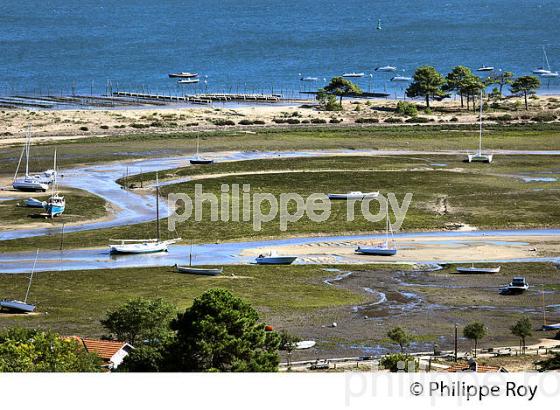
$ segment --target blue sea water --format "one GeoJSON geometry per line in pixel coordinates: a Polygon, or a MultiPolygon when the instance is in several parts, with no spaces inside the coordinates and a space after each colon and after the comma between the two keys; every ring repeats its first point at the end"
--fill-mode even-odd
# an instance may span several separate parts
{"type": "MultiPolygon", "coordinates": [[[[312,0],[208,0],[204,1],[154,0],[0,0],[0,94],[19,92],[69,92],[73,86],[82,92],[103,92],[109,79],[114,88],[174,93],[178,84],[166,74],[175,71],[195,71],[202,75],[200,84],[188,89],[216,91],[276,91],[314,89],[323,85],[323,80],[346,71],[363,71],[369,75],[359,81],[364,89],[401,91],[401,84],[392,90],[388,81],[393,74],[374,72],[375,67],[386,64],[397,65],[400,74],[411,75],[415,67],[429,63],[445,73],[455,65],[461,64],[476,68],[484,64],[526,75],[543,62],[542,46],[545,45],[552,68],[560,70],[560,2],[556,0],[400,0],[312,0]],[[321,81],[312,84],[299,82],[300,73],[304,76],[317,76],[321,81]],[[381,18],[382,30],[376,30],[377,20],[381,18]]],[[[543,90],[560,88],[560,80],[544,81],[543,90]]]]}

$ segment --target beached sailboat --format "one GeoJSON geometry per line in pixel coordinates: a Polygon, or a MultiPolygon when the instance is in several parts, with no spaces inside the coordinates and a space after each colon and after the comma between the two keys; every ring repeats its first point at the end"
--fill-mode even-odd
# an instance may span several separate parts
{"type": "Polygon", "coordinates": [[[493,154],[484,154],[482,151],[482,139],[483,131],[482,116],[483,98],[482,91],[481,89],[480,99],[479,126],[479,144],[478,151],[474,154],[467,154],[467,159],[469,163],[474,162],[484,162],[491,163],[493,159],[493,154]]]}
{"type": "Polygon", "coordinates": [[[501,266],[495,267],[475,267],[473,263],[470,267],[457,267],[456,269],[457,273],[470,274],[490,274],[499,273],[501,269],[501,266]]]}
{"type": "Polygon", "coordinates": [[[192,248],[193,246],[191,242],[191,246],[189,254],[189,266],[184,265],[180,265],[176,264],[175,267],[179,273],[183,273],[203,275],[212,276],[216,276],[223,273],[223,268],[210,268],[192,267],[192,248]]]}
{"type": "Polygon", "coordinates": [[[379,196],[379,191],[374,192],[370,192],[364,193],[360,191],[353,191],[348,193],[329,193],[327,197],[331,200],[363,200],[369,198],[375,198],[379,196]]]}
{"type": "Polygon", "coordinates": [[[271,252],[260,254],[256,259],[256,263],[260,265],[288,265],[293,263],[297,258],[296,256],[279,256],[276,252],[272,251],[271,252]]]}
{"type": "Polygon", "coordinates": [[[156,219],[157,239],[139,239],[125,240],[121,239],[117,240],[110,240],[117,243],[108,245],[111,254],[141,254],[163,252],[168,252],[168,246],[180,240],[180,238],[173,240],[168,240],[162,241],[161,236],[159,212],[159,183],[158,176],[156,173],[156,219]]]}
{"type": "Polygon", "coordinates": [[[12,183],[13,188],[20,191],[39,191],[46,192],[49,186],[49,178],[45,179],[37,175],[29,175],[29,164],[31,140],[30,130],[28,127],[28,131],[25,144],[19,159],[12,183]],[[25,175],[19,178],[17,177],[22,159],[25,154],[25,175]]]}
{"type": "Polygon", "coordinates": [[[200,164],[204,165],[207,164],[212,164],[214,161],[211,159],[207,159],[200,156],[199,151],[199,137],[197,134],[196,143],[196,155],[194,158],[190,159],[190,163],[195,165],[200,164]]]}
{"type": "Polygon", "coordinates": [[[58,191],[58,187],[56,175],[56,150],[55,148],[54,158],[54,162],[55,178],[52,184],[52,193],[51,197],[47,201],[45,207],[47,214],[52,218],[60,215],[64,212],[65,208],[65,199],[58,191]]]}
{"type": "Polygon", "coordinates": [[[23,301],[12,299],[8,299],[0,300],[0,307],[12,311],[27,313],[35,312],[36,306],[27,302],[31,287],[34,273],[38,257],[39,250],[37,250],[35,259],[29,280],[27,290],[23,301]]]}
{"type": "Polygon", "coordinates": [[[370,247],[364,247],[358,246],[358,248],[354,251],[359,254],[369,255],[386,256],[392,256],[396,255],[397,251],[396,245],[393,236],[393,234],[389,216],[389,210],[387,205],[386,222],[386,234],[385,241],[381,243],[376,246],[370,247]]]}

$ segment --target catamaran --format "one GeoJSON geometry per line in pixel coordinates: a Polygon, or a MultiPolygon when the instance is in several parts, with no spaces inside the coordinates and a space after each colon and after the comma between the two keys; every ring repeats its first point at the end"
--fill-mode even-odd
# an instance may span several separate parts
{"type": "Polygon", "coordinates": [[[56,175],[56,150],[55,148],[54,159],[54,163],[55,177],[52,184],[52,193],[51,197],[47,201],[45,207],[47,214],[52,218],[60,215],[64,212],[65,208],[65,199],[58,191],[58,187],[56,175]]]}
{"type": "Polygon", "coordinates": [[[556,71],[552,71],[550,66],[545,47],[543,45],[543,66],[533,70],[533,73],[538,75],[544,78],[554,78],[559,77],[559,73],[556,71]],[[546,67],[548,68],[543,68],[546,67]]]}
{"type": "Polygon", "coordinates": [[[34,312],[37,306],[32,304],[27,303],[28,298],[30,291],[34,273],[38,257],[39,250],[37,250],[35,259],[29,280],[27,289],[24,300],[22,301],[11,299],[0,300],[0,307],[8,310],[22,312],[27,313],[34,312]]]}
{"type": "Polygon", "coordinates": [[[483,100],[482,89],[481,91],[480,98],[479,129],[479,143],[478,152],[474,154],[467,154],[467,159],[469,163],[477,161],[478,162],[484,162],[491,163],[493,159],[493,154],[486,154],[482,153],[482,139],[483,131],[482,116],[483,100]]]}
{"type": "Polygon", "coordinates": [[[141,239],[125,240],[121,239],[117,240],[110,240],[117,243],[109,245],[110,253],[117,254],[140,254],[162,252],[167,252],[169,245],[176,242],[181,239],[169,240],[162,241],[161,236],[159,212],[159,181],[156,173],[156,215],[157,237],[156,239],[141,239]]]}
{"type": "MultiPolygon", "coordinates": [[[[13,178],[12,187],[17,190],[22,191],[39,191],[46,192],[49,186],[50,177],[43,178],[42,176],[29,174],[29,162],[31,141],[30,128],[28,130],[25,144],[19,159],[17,168],[13,178]],[[19,178],[17,177],[22,159],[24,155],[26,160],[25,169],[25,175],[19,178]]],[[[50,171],[45,171],[44,175],[51,175],[50,171]]]]}
{"type": "Polygon", "coordinates": [[[387,205],[386,222],[387,220],[386,229],[386,237],[384,242],[372,247],[364,247],[358,246],[358,248],[354,251],[359,254],[371,255],[386,256],[392,256],[396,255],[397,251],[396,245],[393,236],[392,228],[390,223],[388,206],[387,205]]]}
{"type": "Polygon", "coordinates": [[[204,165],[205,164],[210,164],[214,163],[212,159],[207,159],[200,156],[199,151],[199,137],[197,134],[196,145],[196,155],[194,158],[190,159],[190,163],[195,165],[200,164],[204,165]]]}

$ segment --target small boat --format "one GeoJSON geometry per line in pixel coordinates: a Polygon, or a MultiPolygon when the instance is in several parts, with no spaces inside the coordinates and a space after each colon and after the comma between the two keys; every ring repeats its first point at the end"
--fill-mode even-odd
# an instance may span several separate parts
{"type": "Polygon", "coordinates": [[[532,71],[533,74],[541,75],[550,73],[550,71],[542,67],[540,67],[532,71]]]}
{"type": "Polygon", "coordinates": [[[288,265],[293,263],[298,257],[292,256],[281,256],[277,255],[273,252],[269,252],[268,254],[260,254],[256,259],[256,263],[260,265],[288,265]]]}
{"type": "Polygon", "coordinates": [[[559,73],[556,71],[554,72],[547,72],[540,75],[543,78],[555,78],[559,77],[559,73]]]}
{"type": "Polygon", "coordinates": [[[559,72],[553,72],[549,63],[548,57],[547,56],[545,47],[543,45],[543,66],[533,70],[533,73],[538,75],[544,78],[555,78],[559,76],[559,72]],[[548,68],[543,68],[546,66],[548,68]]]}
{"type": "Polygon", "coordinates": [[[300,341],[295,343],[295,349],[300,350],[308,349],[314,347],[316,344],[316,342],[311,340],[307,340],[309,341],[300,341]]]}
{"type": "Polygon", "coordinates": [[[475,267],[473,263],[470,267],[457,267],[456,269],[457,273],[471,274],[488,274],[499,273],[501,269],[501,266],[495,267],[475,267]]]}
{"type": "Polygon", "coordinates": [[[335,193],[329,193],[328,198],[332,200],[348,200],[352,199],[361,200],[368,198],[375,198],[379,196],[379,191],[373,192],[364,193],[360,191],[351,191],[353,192],[339,194],[335,193]]]}
{"type": "Polygon", "coordinates": [[[529,285],[524,277],[513,277],[512,282],[500,289],[500,293],[503,294],[519,294],[524,292],[529,289],[529,285]]]}
{"type": "Polygon", "coordinates": [[[494,67],[492,66],[487,66],[483,65],[476,70],[476,71],[481,72],[489,72],[494,70],[494,67]]]}
{"type": "Polygon", "coordinates": [[[193,78],[198,77],[198,73],[183,72],[179,72],[177,73],[172,73],[168,74],[169,76],[169,78],[193,78]]]}
{"type": "Polygon", "coordinates": [[[177,81],[178,84],[191,84],[198,83],[201,81],[197,78],[194,78],[190,79],[182,79],[177,81]]]}
{"type": "Polygon", "coordinates": [[[471,154],[467,154],[467,160],[469,163],[476,162],[480,162],[491,163],[493,159],[493,154],[484,154],[482,151],[482,138],[483,134],[482,113],[483,101],[482,90],[480,95],[480,99],[479,128],[479,143],[478,152],[471,154]]]}
{"type": "Polygon", "coordinates": [[[307,82],[314,82],[319,81],[319,78],[317,77],[302,77],[301,76],[300,81],[307,82]]]}
{"type": "Polygon", "coordinates": [[[560,330],[560,323],[555,323],[557,324],[543,325],[542,330],[546,331],[553,330],[560,330]]]}
{"type": "Polygon", "coordinates": [[[196,274],[201,275],[216,276],[222,273],[223,273],[223,268],[199,268],[190,266],[186,266],[178,265],[176,263],[175,268],[179,271],[177,272],[183,273],[196,274]]]}
{"type": "Polygon", "coordinates": [[[39,208],[43,208],[45,207],[47,203],[46,201],[42,201],[32,197],[25,200],[24,203],[26,207],[39,208]]]}
{"type": "Polygon", "coordinates": [[[194,158],[190,159],[190,163],[194,165],[203,165],[212,164],[214,161],[211,159],[207,159],[200,156],[199,151],[199,138],[197,134],[196,145],[196,155],[194,158]]]}
{"type": "Polygon", "coordinates": [[[364,255],[391,256],[397,255],[397,250],[394,239],[390,221],[389,216],[388,205],[387,210],[386,218],[387,222],[386,229],[386,237],[384,242],[372,247],[363,247],[359,246],[355,251],[356,253],[364,255]]]}
{"type": "Polygon", "coordinates": [[[390,81],[395,82],[408,82],[412,81],[412,78],[407,76],[395,76],[391,78],[390,81]]]}
{"type": "Polygon", "coordinates": [[[125,240],[121,239],[115,240],[109,240],[117,243],[109,245],[110,254],[142,254],[162,252],[168,252],[168,246],[180,240],[180,238],[173,240],[168,240],[162,241],[160,237],[159,199],[159,185],[158,176],[156,172],[156,221],[157,239],[139,239],[125,240]]]}
{"type": "Polygon", "coordinates": [[[378,19],[377,25],[376,29],[378,30],[382,30],[381,19],[378,19]]]}
{"type": "MultiPolygon", "coordinates": [[[[60,215],[64,212],[65,208],[65,198],[59,194],[58,190],[57,177],[56,179],[57,173],[53,171],[54,179],[52,185],[52,193],[51,197],[47,201],[45,207],[47,214],[52,218],[60,215]]],[[[54,168],[56,171],[56,150],[55,148],[54,159],[54,168]]]]}
{"type": "Polygon", "coordinates": [[[39,251],[37,250],[36,256],[31,273],[28,284],[27,290],[23,301],[6,299],[0,301],[0,308],[3,308],[12,311],[27,313],[35,312],[36,306],[32,304],[27,303],[28,298],[33,278],[34,272],[36,265],[39,251]]]}
{"type": "Polygon", "coordinates": [[[348,73],[343,73],[342,77],[351,78],[357,78],[364,77],[365,75],[365,73],[361,72],[346,72],[348,73]]]}
{"type": "Polygon", "coordinates": [[[386,65],[387,66],[382,66],[375,68],[375,71],[386,72],[394,72],[398,69],[394,66],[386,65]]]}
{"type": "Polygon", "coordinates": [[[28,128],[26,140],[24,147],[20,156],[12,184],[13,188],[20,191],[39,191],[46,192],[49,186],[49,179],[45,179],[39,175],[29,175],[29,163],[31,140],[30,129],[28,128]],[[23,177],[17,178],[17,176],[23,155],[25,155],[26,161],[25,170],[25,174],[23,177]]]}

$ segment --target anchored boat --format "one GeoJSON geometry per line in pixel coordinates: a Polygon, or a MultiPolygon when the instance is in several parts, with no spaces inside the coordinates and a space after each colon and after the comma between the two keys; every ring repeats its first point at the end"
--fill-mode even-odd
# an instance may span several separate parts
{"type": "Polygon", "coordinates": [[[49,186],[50,178],[51,174],[51,170],[43,172],[43,176],[37,175],[29,175],[29,163],[31,140],[30,130],[28,127],[26,142],[20,156],[12,184],[13,188],[20,191],[39,191],[46,192],[49,186]],[[25,155],[26,162],[25,167],[25,174],[23,177],[17,178],[17,176],[23,155],[25,155]],[[46,174],[47,178],[43,178],[46,174]]]}
{"type": "Polygon", "coordinates": [[[196,274],[201,275],[216,276],[223,273],[223,268],[209,268],[193,267],[192,264],[192,242],[189,254],[189,266],[175,264],[175,267],[179,273],[183,273],[196,274]]]}
{"type": "Polygon", "coordinates": [[[183,72],[180,72],[176,73],[172,73],[168,74],[170,78],[193,78],[198,77],[198,73],[183,72]]]}
{"type": "Polygon", "coordinates": [[[351,78],[357,78],[364,77],[365,75],[365,73],[361,72],[347,72],[342,75],[342,77],[351,78]]]}
{"type": "Polygon", "coordinates": [[[388,65],[384,66],[382,66],[375,68],[375,71],[386,72],[394,72],[398,69],[394,66],[388,65]]]}

